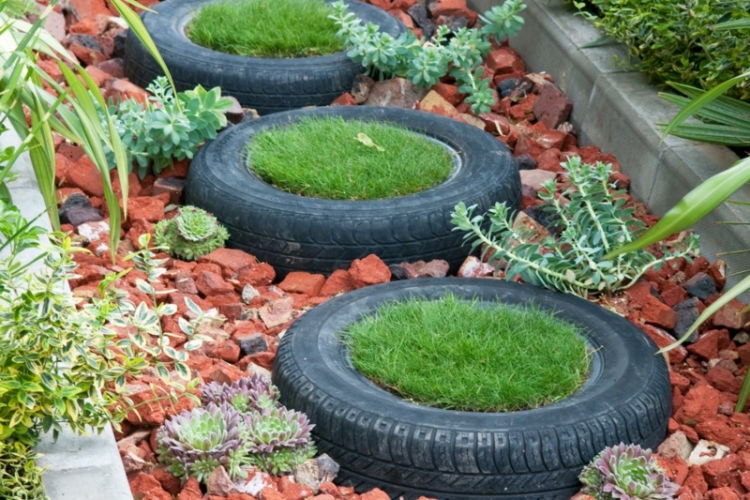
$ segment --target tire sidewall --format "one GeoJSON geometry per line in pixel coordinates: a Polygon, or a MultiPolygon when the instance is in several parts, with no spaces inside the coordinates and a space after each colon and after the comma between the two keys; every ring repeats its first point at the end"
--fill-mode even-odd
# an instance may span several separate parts
{"type": "Polygon", "coordinates": [[[456,270],[470,250],[451,223],[452,213],[457,203],[465,202],[483,212],[499,201],[505,201],[512,212],[517,210],[520,202],[520,176],[514,160],[504,143],[475,127],[433,114],[403,109],[358,106],[318,108],[277,113],[230,128],[200,150],[191,165],[186,186],[186,201],[213,213],[231,232],[230,244],[255,255],[283,272],[294,270],[329,273],[336,269],[348,267],[352,260],[376,253],[388,264],[411,260],[444,259],[456,270]],[[284,192],[265,182],[245,165],[245,151],[249,140],[262,130],[296,122],[305,117],[340,117],[346,120],[376,121],[406,128],[434,139],[454,151],[457,170],[444,182],[430,189],[410,195],[388,199],[355,201],[312,198],[284,192]],[[338,257],[327,260],[320,255],[318,238],[327,238],[326,248],[340,251],[338,257]],[[268,248],[275,245],[281,249],[274,252],[268,248]]]}
{"type": "Polygon", "coordinates": [[[567,498],[578,487],[577,476],[581,468],[605,447],[624,442],[654,448],[663,440],[671,410],[671,391],[664,357],[654,355],[658,347],[634,325],[597,305],[584,300],[530,286],[490,279],[445,278],[404,281],[369,287],[337,297],[307,312],[291,326],[281,341],[272,377],[281,390],[283,404],[307,413],[315,425],[314,435],[334,459],[340,459],[344,477],[353,477],[367,486],[383,486],[394,497],[402,493],[415,497],[421,494],[443,498],[527,498],[567,498]],[[504,413],[464,412],[432,408],[412,403],[374,385],[354,369],[347,351],[337,334],[363,317],[374,313],[382,304],[414,297],[436,299],[449,292],[460,298],[519,305],[535,304],[579,326],[594,351],[589,379],[575,394],[558,402],[536,409],[504,413]],[[449,458],[440,466],[428,468],[418,464],[419,457],[413,454],[420,435],[441,436],[427,446],[449,458]],[[390,461],[381,449],[394,451],[393,442],[403,442],[405,447],[384,477],[368,477],[369,472],[390,461]],[[354,451],[339,437],[355,430],[367,444],[354,451]],[[440,488],[431,486],[441,478],[447,478],[440,488]],[[414,484],[409,481],[422,477],[428,483],[414,484]],[[371,468],[364,471],[358,469],[366,460],[371,468]],[[378,427],[391,429],[378,435],[378,427]],[[504,443],[505,451],[498,451],[498,443],[504,443]],[[395,440],[397,429],[403,441],[395,440]],[[491,484],[502,490],[486,489],[491,484]]]}
{"type": "MultiPolygon", "coordinates": [[[[179,90],[192,89],[197,83],[209,88],[220,86],[225,94],[236,96],[244,107],[256,107],[261,114],[310,105],[328,105],[334,97],[351,89],[352,78],[363,71],[362,65],[350,59],[344,51],[322,56],[295,58],[257,58],[224,53],[203,47],[192,42],[185,33],[185,28],[197,10],[215,0],[168,0],[153,7],[154,12],[143,12],[142,17],[145,26],[166,64],[172,73],[179,90]],[[284,104],[289,99],[300,106],[284,104]]],[[[126,40],[125,73],[134,83],[145,86],[163,72],[131,30],[126,40]]],[[[395,18],[377,8],[354,0],[345,0],[351,10],[366,21],[371,21],[382,26],[381,30],[396,36],[407,28],[395,18]]]]}

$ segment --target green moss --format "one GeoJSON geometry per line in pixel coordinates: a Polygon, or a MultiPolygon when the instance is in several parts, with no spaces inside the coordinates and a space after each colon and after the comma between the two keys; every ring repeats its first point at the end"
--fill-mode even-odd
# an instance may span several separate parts
{"type": "Polygon", "coordinates": [[[353,325],[341,336],[349,347],[355,368],[375,383],[417,403],[440,408],[468,411],[512,411],[538,407],[555,402],[572,394],[582,386],[588,374],[589,356],[587,345],[576,326],[536,307],[518,308],[461,300],[449,294],[440,300],[413,300],[385,305],[372,315],[353,325]]]}
{"type": "Polygon", "coordinates": [[[257,135],[248,146],[248,164],[263,180],[285,191],[310,197],[343,200],[370,200],[403,196],[426,190],[442,182],[449,176],[453,166],[451,157],[447,149],[423,136],[393,125],[352,120],[347,121],[337,118],[308,118],[294,125],[266,130],[257,135]]]}
{"type": "Polygon", "coordinates": [[[318,56],[342,51],[344,47],[338,37],[336,25],[328,16],[334,11],[321,0],[240,0],[213,3],[206,5],[197,12],[186,30],[187,36],[196,44],[225,53],[252,57],[287,58],[318,56]]]}

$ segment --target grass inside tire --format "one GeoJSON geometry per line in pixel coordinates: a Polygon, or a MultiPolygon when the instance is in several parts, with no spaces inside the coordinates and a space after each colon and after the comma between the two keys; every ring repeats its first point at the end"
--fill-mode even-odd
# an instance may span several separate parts
{"type": "Polygon", "coordinates": [[[657,346],[635,326],[611,312],[579,298],[524,285],[497,280],[448,278],[397,282],[365,288],[328,301],[305,314],[291,326],[280,343],[272,378],[281,391],[283,404],[307,414],[316,426],[314,433],[319,450],[328,454],[341,465],[339,480],[360,490],[379,486],[391,496],[413,499],[423,495],[443,499],[517,498],[567,500],[580,488],[577,477],[584,465],[606,446],[625,442],[655,449],[664,438],[671,409],[671,391],[666,364],[662,356],[654,356],[657,346]],[[377,309],[379,305],[409,298],[437,299],[449,292],[458,297],[516,305],[536,304],[581,327],[594,350],[589,378],[580,390],[559,402],[536,409],[505,413],[462,412],[419,406],[375,386],[353,368],[345,347],[337,338],[337,333],[377,309]]]}
{"type": "MultiPolygon", "coordinates": [[[[363,72],[362,65],[351,60],[344,51],[324,56],[283,59],[249,57],[223,53],[200,46],[192,42],[185,33],[194,13],[215,0],[168,0],[151,7],[155,12],[142,13],[143,22],[172,75],[179,91],[193,89],[198,83],[208,89],[219,86],[224,94],[235,97],[242,106],[256,109],[261,115],[309,106],[326,106],[342,93],[350,91],[355,76],[363,72]]],[[[124,67],[126,76],[134,83],[144,88],[163,72],[131,30],[126,41],[124,67]]],[[[355,0],[344,0],[351,11],[366,23],[371,22],[380,26],[381,31],[397,36],[407,29],[402,23],[385,11],[355,0]]]]}

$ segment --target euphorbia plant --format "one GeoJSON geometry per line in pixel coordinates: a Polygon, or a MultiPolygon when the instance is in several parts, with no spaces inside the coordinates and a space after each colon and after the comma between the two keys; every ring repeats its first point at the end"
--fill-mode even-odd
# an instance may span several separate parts
{"type": "Polygon", "coordinates": [[[363,26],[361,20],[348,11],[346,4],[340,1],[332,4],[335,12],[331,17],[340,26],[339,35],[350,49],[347,55],[368,69],[371,74],[380,78],[403,77],[422,87],[430,87],[439,82],[441,78],[449,75],[456,79],[460,92],[468,95],[466,101],[475,113],[488,112],[494,103],[494,96],[490,84],[492,75],[484,75],[481,63],[491,48],[490,35],[497,41],[513,36],[522,28],[524,21],[518,14],[527,6],[520,0],[507,0],[500,5],[495,6],[481,18],[485,25],[482,29],[472,29],[462,28],[453,33],[445,26],[439,26],[433,38],[418,38],[409,30],[397,38],[382,32],[372,23],[363,26]]]}
{"type": "Polygon", "coordinates": [[[453,214],[453,222],[457,230],[466,231],[465,239],[472,242],[472,248],[482,247],[484,256],[499,267],[505,261],[505,277],[509,280],[519,276],[526,282],[585,297],[591,294],[607,294],[629,287],[646,271],[660,268],[665,262],[682,257],[688,258],[697,247],[697,239],[692,235],[685,246],[672,250],[662,247],[663,257],[658,257],[644,250],[633,251],[610,259],[606,254],[624,243],[634,241],[646,226],[632,216],[635,209],[626,207],[624,198],[617,196],[623,193],[612,190],[609,183],[611,168],[609,164],[598,163],[594,165],[583,163],[579,157],[572,157],[562,164],[567,173],[569,184],[557,197],[555,180],[550,180],[538,194],[561,231],[558,237],[550,235],[538,240],[523,227],[514,227],[511,213],[505,203],[498,203],[489,212],[490,226],[484,225],[485,215],[473,216],[473,208],[460,203],[453,214]]]}

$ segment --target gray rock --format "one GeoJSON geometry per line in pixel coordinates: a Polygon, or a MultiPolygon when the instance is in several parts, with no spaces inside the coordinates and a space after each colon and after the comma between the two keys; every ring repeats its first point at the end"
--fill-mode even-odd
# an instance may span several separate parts
{"type": "Polygon", "coordinates": [[[97,51],[103,53],[103,50],[101,46],[98,42],[95,36],[82,34],[74,34],[69,36],[69,43],[71,44],[75,43],[93,51],[97,51]]]}
{"type": "Polygon", "coordinates": [[[179,204],[181,198],[185,187],[185,180],[171,177],[167,178],[158,178],[153,185],[153,195],[155,196],[164,193],[169,193],[169,204],[179,204]]]}
{"type": "Polygon", "coordinates": [[[537,163],[530,155],[526,154],[521,154],[515,158],[518,168],[521,171],[529,170],[533,170],[537,168],[537,163]]]}
{"type": "Polygon", "coordinates": [[[261,352],[265,352],[268,348],[267,343],[262,333],[254,333],[241,337],[237,338],[237,342],[241,350],[241,356],[246,356],[261,352]]]}
{"type": "Polygon", "coordinates": [[[66,34],[65,28],[66,24],[64,14],[54,11],[49,12],[43,26],[45,30],[49,32],[57,41],[62,42],[64,41],[66,34]]]}
{"type": "Polygon", "coordinates": [[[704,301],[708,299],[712,295],[717,294],[717,289],[714,280],[707,273],[699,272],[683,284],[683,288],[692,296],[704,301]]]}
{"type": "Polygon", "coordinates": [[[308,460],[295,469],[294,474],[295,480],[298,484],[309,487],[317,494],[322,483],[333,481],[337,475],[339,470],[339,465],[332,459],[327,454],[323,454],[316,458],[308,460]]]}
{"type": "Polygon", "coordinates": [[[377,82],[372,87],[364,104],[368,106],[378,106],[393,107],[407,109],[411,109],[427,94],[427,89],[423,89],[418,87],[408,80],[401,78],[392,78],[394,79],[377,82]]]}
{"type": "Polygon", "coordinates": [[[115,34],[113,38],[114,44],[112,55],[111,58],[124,58],[126,41],[129,30],[124,30],[115,34]]]}
{"type": "Polygon", "coordinates": [[[446,26],[450,31],[452,33],[454,33],[462,28],[466,28],[468,26],[469,20],[466,16],[449,16],[438,16],[437,23],[442,26],[446,26]]]}
{"type": "Polygon", "coordinates": [[[435,24],[430,18],[424,3],[420,2],[409,8],[406,12],[414,21],[417,26],[421,28],[425,37],[430,38],[433,36],[435,29],[435,24]]]}
{"type": "Polygon", "coordinates": [[[525,78],[510,78],[500,82],[497,87],[497,90],[501,97],[507,97],[514,103],[531,93],[534,87],[534,83],[525,78]]]}
{"type": "Polygon", "coordinates": [[[76,227],[88,222],[103,221],[103,218],[100,211],[94,208],[75,208],[67,211],[65,218],[61,217],[61,223],[68,223],[76,227]]]}
{"type": "Polygon", "coordinates": [[[688,459],[694,447],[682,431],[676,431],[665,440],[658,448],[658,454],[667,458],[673,458],[677,456],[681,457],[684,461],[688,459]]]}
{"type": "Polygon", "coordinates": [[[104,220],[101,213],[98,209],[93,208],[91,203],[88,197],[80,193],[73,193],[65,200],[59,209],[60,222],[70,224],[76,227],[84,223],[104,220]]]}
{"type": "Polygon", "coordinates": [[[259,296],[261,294],[251,285],[247,285],[242,289],[241,299],[244,303],[248,303],[254,298],[259,296]]]}
{"type": "Polygon", "coordinates": [[[355,78],[353,84],[351,94],[357,104],[361,104],[366,101],[375,82],[372,78],[363,74],[358,74],[355,78]]]}
{"type": "MultiPolygon", "coordinates": [[[[673,309],[677,316],[677,320],[674,329],[676,336],[680,337],[685,334],[700,314],[699,305],[699,300],[696,296],[679,303],[673,309]]],[[[698,337],[698,330],[696,329],[687,340],[688,343],[693,343],[697,341],[698,337]]]]}

